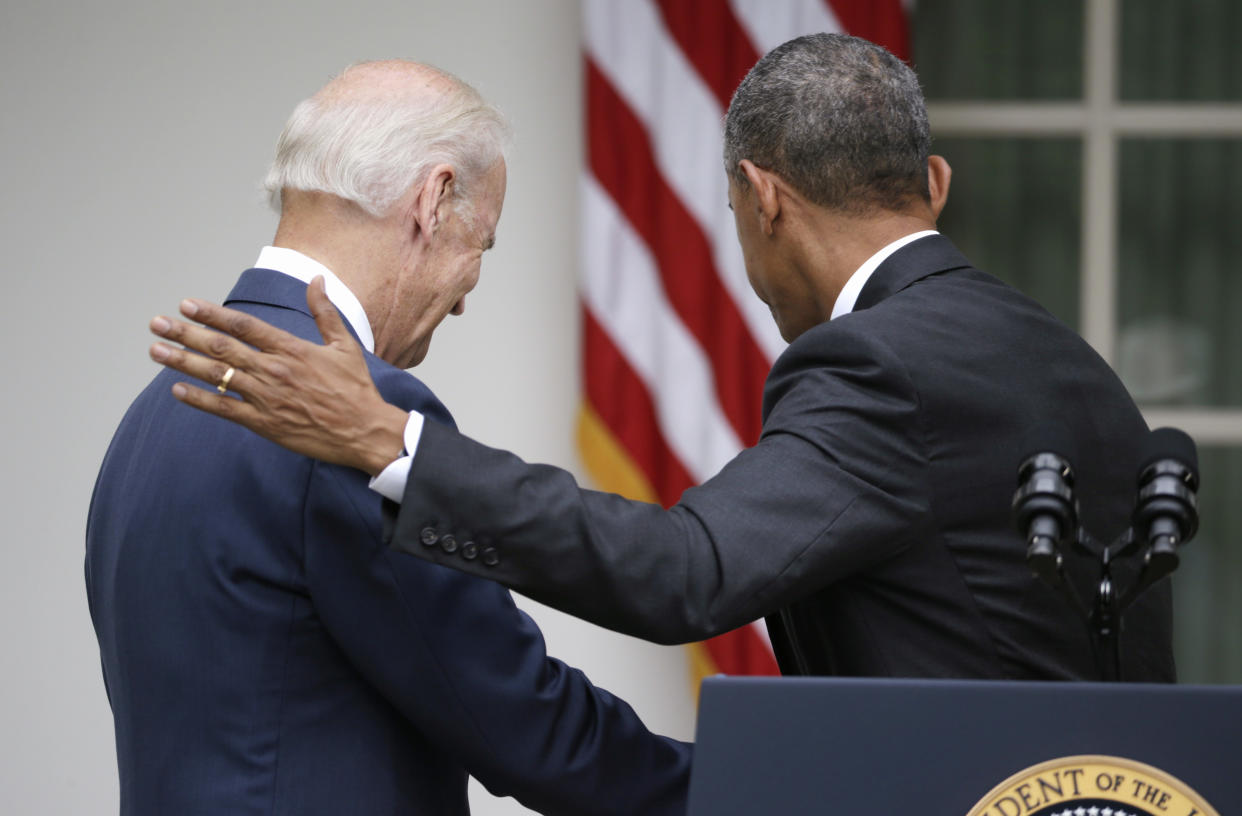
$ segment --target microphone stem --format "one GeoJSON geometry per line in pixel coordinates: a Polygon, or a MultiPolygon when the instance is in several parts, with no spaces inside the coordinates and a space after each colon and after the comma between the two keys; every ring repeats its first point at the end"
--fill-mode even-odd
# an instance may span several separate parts
{"type": "Polygon", "coordinates": [[[1094,627],[1095,652],[1100,679],[1106,682],[1115,682],[1121,680],[1121,665],[1119,635],[1120,612],[1111,576],[1111,548],[1107,547],[1102,550],[1101,565],[1101,576],[1097,592],[1095,608],[1091,616],[1094,627]]]}

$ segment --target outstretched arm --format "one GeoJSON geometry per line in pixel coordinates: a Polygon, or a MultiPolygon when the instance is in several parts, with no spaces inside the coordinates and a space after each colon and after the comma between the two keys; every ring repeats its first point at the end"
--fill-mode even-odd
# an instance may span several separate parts
{"type": "MultiPolygon", "coordinates": [[[[612,629],[659,642],[689,642],[727,631],[888,559],[928,533],[925,464],[917,395],[894,352],[880,340],[846,328],[783,355],[773,373],[773,401],[761,440],[670,509],[578,488],[570,474],[548,466],[531,465],[428,422],[417,442],[391,546],[423,559],[494,580],[550,605],[612,629]]],[[[208,355],[209,359],[181,353],[173,367],[212,383],[231,365],[239,369],[229,384],[245,403],[198,391],[196,406],[241,423],[295,451],[377,473],[400,448],[405,414],[383,403],[362,369],[356,372],[341,348],[334,315],[315,310],[327,346],[301,343],[228,310],[193,300],[193,317],[256,345],[257,351],[203,328],[169,326],[163,335],[208,355]]]]}
{"type": "Polygon", "coordinates": [[[173,396],[191,406],[239,424],[295,452],[331,463],[346,465],[376,475],[401,454],[407,414],[384,401],[371,380],[362,353],[325,293],[322,277],[317,277],[307,289],[307,303],[325,342],[320,345],[303,340],[241,312],[192,298],[181,302],[181,313],[211,329],[164,317],[151,320],[151,332],[186,347],[182,349],[160,342],[151,345],[150,356],[157,362],[209,384],[210,390],[182,383],[173,386],[173,396]],[[241,400],[226,396],[226,391],[236,394],[241,400]]]}

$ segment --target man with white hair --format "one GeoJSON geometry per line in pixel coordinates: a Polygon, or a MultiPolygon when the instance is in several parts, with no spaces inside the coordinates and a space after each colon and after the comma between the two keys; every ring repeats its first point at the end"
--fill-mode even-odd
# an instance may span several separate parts
{"type": "MultiPolygon", "coordinates": [[[[169,391],[179,375],[165,370],[135,400],[116,433],[98,478],[87,527],[86,582],[116,728],[122,814],[465,814],[467,775],[544,813],[683,813],[690,747],[648,732],[630,707],[547,654],[539,631],[499,585],[394,554],[385,546],[380,498],[360,472],[315,462],[177,403],[169,391]]],[[[282,212],[275,239],[237,283],[226,302],[302,338],[318,339],[305,288],[315,277],[363,350],[370,375],[387,400],[451,427],[451,416],[424,384],[402,370],[424,359],[435,327],[449,314],[460,314],[494,236],[505,192],[505,122],[471,87],[436,69],[399,60],[355,65],[295,109],[282,135],[267,185],[282,212]]],[[[437,546],[486,562],[495,556],[490,542],[442,538],[437,546]]]]}

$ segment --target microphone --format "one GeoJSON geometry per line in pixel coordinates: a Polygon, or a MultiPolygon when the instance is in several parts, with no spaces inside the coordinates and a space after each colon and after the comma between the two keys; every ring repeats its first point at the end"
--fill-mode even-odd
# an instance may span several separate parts
{"type": "Polygon", "coordinates": [[[1074,474],[1069,457],[1073,456],[1072,437],[1056,424],[1039,430],[1043,441],[1021,462],[1012,507],[1018,530],[1027,539],[1027,561],[1033,572],[1066,598],[1087,623],[1101,679],[1116,680],[1122,676],[1119,640],[1121,614],[1150,586],[1175,570],[1179,562],[1178,547],[1192,539],[1198,528],[1197,491],[1199,478],[1196,448],[1192,438],[1178,429],[1163,428],[1150,432],[1142,444],[1137,495],[1130,526],[1120,538],[1100,551],[1101,574],[1093,604],[1089,609],[1065,574],[1063,556],[1058,546],[1069,541],[1080,554],[1089,554],[1096,543],[1085,529],[1079,527],[1074,474]],[[1133,556],[1145,543],[1144,560],[1136,578],[1121,598],[1111,576],[1111,563],[1118,558],[1133,556]]]}
{"type": "Polygon", "coordinates": [[[1197,492],[1199,480],[1196,445],[1186,433],[1178,429],[1165,427],[1152,431],[1145,441],[1143,463],[1139,470],[1137,499],[1132,521],[1136,537],[1147,542],[1146,562],[1155,579],[1172,572],[1179,563],[1177,548],[1191,540],[1198,529],[1197,492]]]}
{"type": "MultiPolygon", "coordinates": [[[[1026,457],[1019,466],[1018,479],[1019,485],[1011,504],[1019,532],[1023,535],[1028,545],[1026,557],[1029,566],[1038,576],[1054,585],[1060,584],[1063,559],[1057,545],[1077,535],[1077,511],[1074,495],[1075,476],[1068,458],[1046,449],[1026,457]]],[[[1062,434],[1052,434],[1063,437],[1047,447],[1067,451],[1073,450],[1062,434]]]]}

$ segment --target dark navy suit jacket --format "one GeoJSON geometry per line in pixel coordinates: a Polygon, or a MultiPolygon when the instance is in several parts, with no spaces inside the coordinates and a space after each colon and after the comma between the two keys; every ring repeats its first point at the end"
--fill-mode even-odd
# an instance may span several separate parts
{"type": "MultiPolygon", "coordinates": [[[[466,774],[474,775],[491,791],[549,813],[671,814],[684,812],[690,747],[649,733],[629,706],[546,653],[540,632],[499,585],[391,552],[383,542],[382,498],[368,489],[365,474],[296,456],[248,431],[180,404],[169,393],[177,374],[165,370],[135,400],[112,441],[95,488],[87,529],[86,583],[116,729],[122,814],[298,814],[467,814],[466,774]]],[[[276,271],[253,269],[244,273],[227,302],[286,330],[319,341],[301,283],[276,271]]],[[[367,354],[371,374],[387,401],[451,426],[449,413],[419,380],[367,354]]]]}

